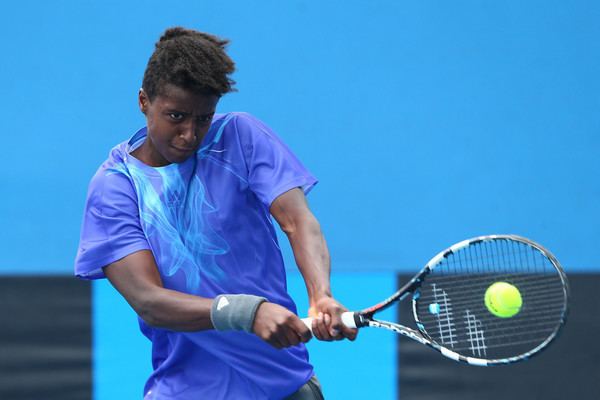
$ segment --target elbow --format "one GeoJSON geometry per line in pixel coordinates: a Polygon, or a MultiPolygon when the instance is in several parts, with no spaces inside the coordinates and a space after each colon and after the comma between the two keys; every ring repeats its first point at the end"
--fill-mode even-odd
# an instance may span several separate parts
{"type": "Polygon", "coordinates": [[[164,322],[160,316],[159,310],[157,306],[158,303],[154,297],[155,296],[146,296],[138,300],[133,307],[137,315],[149,326],[158,328],[162,327],[164,322]]]}
{"type": "Polygon", "coordinates": [[[138,316],[148,325],[156,328],[160,327],[160,323],[159,320],[152,311],[146,308],[141,308],[136,311],[138,316]]]}
{"type": "Polygon", "coordinates": [[[284,224],[280,224],[280,227],[281,229],[288,237],[292,235],[296,232],[296,226],[293,222],[289,221],[284,224]]]}
{"type": "Polygon", "coordinates": [[[319,223],[314,216],[310,215],[304,215],[288,220],[286,224],[280,225],[283,232],[289,237],[294,235],[299,232],[303,232],[311,234],[321,234],[321,229],[319,223]]]}

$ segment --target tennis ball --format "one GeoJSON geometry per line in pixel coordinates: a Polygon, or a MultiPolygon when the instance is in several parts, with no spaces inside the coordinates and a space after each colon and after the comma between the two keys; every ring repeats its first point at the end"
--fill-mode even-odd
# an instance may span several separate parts
{"type": "Polygon", "coordinates": [[[522,304],[522,299],[519,290],[512,284],[505,282],[496,282],[489,286],[485,293],[485,304],[488,310],[494,315],[501,318],[509,318],[514,316],[520,311],[522,304]]]}

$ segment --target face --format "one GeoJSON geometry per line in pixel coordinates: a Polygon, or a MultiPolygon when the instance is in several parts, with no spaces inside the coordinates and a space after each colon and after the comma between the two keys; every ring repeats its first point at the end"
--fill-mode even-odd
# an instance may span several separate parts
{"type": "Polygon", "coordinates": [[[147,121],[147,137],[144,143],[137,149],[132,154],[146,164],[155,167],[163,166],[173,163],[181,163],[194,154],[199,148],[202,141],[210,126],[219,98],[214,95],[201,95],[173,85],[166,85],[161,95],[157,95],[151,102],[144,91],[140,89],[139,98],[139,106],[147,121]]]}

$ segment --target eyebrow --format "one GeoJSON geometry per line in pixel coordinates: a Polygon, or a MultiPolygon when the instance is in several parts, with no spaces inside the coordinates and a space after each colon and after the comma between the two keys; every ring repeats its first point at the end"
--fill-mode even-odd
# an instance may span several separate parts
{"type": "MultiPolygon", "coordinates": [[[[186,115],[192,115],[192,113],[173,108],[169,108],[171,109],[166,109],[164,112],[168,114],[169,113],[178,113],[186,115]]],[[[199,114],[198,117],[207,117],[215,114],[216,113],[216,109],[205,114],[199,114]]]]}

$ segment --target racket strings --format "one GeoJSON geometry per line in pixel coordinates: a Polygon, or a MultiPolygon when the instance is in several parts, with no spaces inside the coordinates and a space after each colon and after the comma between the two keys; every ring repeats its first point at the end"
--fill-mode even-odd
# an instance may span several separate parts
{"type": "MultiPolygon", "coordinates": [[[[564,302],[553,298],[536,298],[526,301],[528,302],[521,307],[521,312],[531,307],[535,308],[536,315],[543,315],[546,313],[556,316],[557,311],[561,311],[564,307],[564,302]]],[[[475,309],[480,308],[483,310],[482,304],[476,303],[472,301],[457,301],[451,303],[455,308],[466,309],[475,309]]],[[[452,308],[445,307],[434,299],[423,298],[419,301],[428,304],[437,304],[440,310],[439,313],[441,314],[447,311],[451,311],[452,308]]],[[[531,318],[534,316],[527,316],[531,318]]],[[[512,318],[518,318],[517,316],[512,318]]],[[[484,302],[483,306],[485,306],[484,302]]]]}
{"type": "MultiPolygon", "coordinates": [[[[513,277],[508,278],[495,276],[476,281],[472,284],[460,285],[460,284],[453,286],[453,290],[462,291],[460,298],[465,301],[461,304],[474,304],[483,303],[485,299],[472,299],[468,296],[475,296],[480,293],[481,287],[486,285],[490,279],[495,279],[494,282],[501,281],[512,283],[519,283],[518,288],[522,296],[526,293],[529,298],[533,300],[544,300],[551,301],[553,298],[559,300],[561,304],[564,304],[563,297],[556,297],[556,293],[562,290],[561,282],[544,285],[538,284],[530,284],[526,281],[513,277]]],[[[422,291],[421,297],[425,300],[436,300],[436,296],[422,291]]],[[[446,282],[446,285],[451,284],[451,282],[446,282]]]]}
{"type": "Polygon", "coordinates": [[[554,289],[558,290],[562,290],[563,284],[557,277],[531,276],[522,276],[511,274],[489,274],[485,276],[473,277],[466,276],[456,277],[447,277],[444,281],[445,285],[451,285],[456,290],[470,290],[476,288],[481,284],[487,284],[492,277],[496,282],[498,281],[511,282],[518,281],[525,291],[526,290],[533,292],[547,292],[549,287],[556,286],[554,289]]]}
{"type": "Polygon", "coordinates": [[[566,292],[564,278],[551,256],[526,243],[509,239],[479,241],[450,252],[434,265],[419,290],[419,297],[415,304],[415,315],[427,335],[440,344],[466,356],[493,359],[500,359],[526,353],[541,345],[555,334],[563,319],[566,311],[566,292]],[[522,306],[517,314],[510,318],[500,318],[492,314],[486,307],[484,300],[486,289],[495,282],[508,282],[519,290],[522,300],[522,306]]]}
{"type": "MultiPolygon", "coordinates": [[[[508,351],[520,345],[529,345],[533,343],[541,343],[547,339],[547,336],[543,334],[529,340],[516,340],[509,342],[501,342],[493,345],[493,349],[501,349],[506,348],[508,351]]],[[[475,345],[463,346],[456,347],[452,349],[454,351],[458,353],[464,353],[468,351],[478,350],[477,341],[475,345]]],[[[485,344],[485,350],[480,341],[479,349],[483,351],[478,352],[481,354],[468,354],[468,356],[485,356],[485,358],[491,358],[489,353],[487,350],[491,347],[485,344]]]]}

